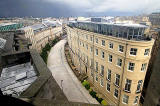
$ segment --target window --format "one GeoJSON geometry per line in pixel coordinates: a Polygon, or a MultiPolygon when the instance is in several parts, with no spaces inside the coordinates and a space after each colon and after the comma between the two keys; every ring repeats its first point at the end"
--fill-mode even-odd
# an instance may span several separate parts
{"type": "Polygon", "coordinates": [[[102,40],[102,46],[105,46],[105,40],[102,40]]]}
{"type": "Polygon", "coordinates": [[[124,90],[128,92],[130,92],[131,84],[132,81],[128,79],[126,79],[125,88],[124,90]]]}
{"type": "Polygon", "coordinates": [[[137,53],[137,49],[135,48],[131,48],[130,51],[130,55],[136,55],[137,53]]]}
{"type": "Polygon", "coordinates": [[[93,59],[91,59],[90,62],[90,66],[93,67],[93,59]]]}
{"type": "Polygon", "coordinates": [[[129,62],[128,70],[133,71],[134,71],[134,69],[135,63],[133,63],[129,62]]]}
{"type": "Polygon", "coordinates": [[[101,78],[100,82],[101,86],[104,86],[103,78],[101,78]]]}
{"type": "Polygon", "coordinates": [[[139,80],[138,83],[136,92],[140,92],[142,84],[143,81],[141,80],[139,80]]]}
{"type": "Polygon", "coordinates": [[[119,46],[119,52],[123,52],[124,46],[120,45],[119,46]]]}
{"type": "Polygon", "coordinates": [[[102,51],[102,57],[104,60],[105,55],[104,51],[102,51]]]}
{"type": "Polygon", "coordinates": [[[115,88],[114,95],[117,99],[118,97],[118,90],[116,89],[115,88]]]}
{"type": "Polygon", "coordinates": [[[93,39],[94,38],[90,37],[90,41],[93,41],[93,39]]]}
{"type": "Polygon", "coordinates": [[[113,43],[110,42],[109,44],[109,48],[113,49],[113,43]]]}
{"type": "Polygon", "coordinates": [[[109,55],[108,61],[111,62],[112,62],[112,55],[109,55]]]}
{"type": "Polygon", "coordinates": [[[147,66],[147,63],[143,63],[145,64],[142,64],[141,71],[145,71],[147,66]]]}
{"type": "Polygon", "coordinates": [[[86,39],[88,39],[88,35],[86,35],[86,39]]]}
{"type": "Polygon", "coordinates": [[[110,84],[109,83],[105,84],[107,85],[106,88],[106,90],[110,92],[110,84]]]}
{"type": "Polygon", "coordinates": [[[95,53],[96,53],[97,56],[98,54],[98,50],[97,48],[95,53]]]}
{"type": "Polygon", "coordinates": [[[122,66],[122,59],[120,59],[118,58],[117,64],[118,66],[122,66]]]}
{"type": "Polygon", "coordinates": [[[83,42],[83,46],[84,48],[84,44],[83,42]]]}
{"type": "Polygon", "coordinates": [[[90,51],[93,52],[93,47],[90,47],[90,51]]]}
{"type": "Polygon", "coordinates": [[[103,76],[104,76],[104,67],[105,66],[101,65],[101,71],[100,75],[103,76]]]}
{"type": "Polygon", "coordinates": [[[129,96],[125,95],[123,95],[123,102],[124,104],[128,104],[128,102],[129,96]]]}
{"type": "Polygon", "coordinates": [[[137,104],[138,102],[139,97],[137,96],[136,95],[134,102],[134,104],[137,104]]]}
{"type": "Polygon", "coordinates": [[[111,81],[111,71],[112,70],[108,69],[107,76],[107,80],[111,81]]]}
{"type": "Polygon", "coordinates": [[[96,38],[96,42],[98,45],[98,38],[96,38]]]}
{"type": "Polygon", "coordinates": [[[98,81],[98,74],[96,72],[96,79],[94,80],[98,81]]]}
{"type": "Polygon", "coordinates": [[[98,62],[96,62],[96,72],[98,72],[98,62]]]}
{"type": "Polygon", "coordinates": [[[86,48],[88,51],[88,44],[86,44],[86,48]]]}
{"type": "Polygon", "coordinates": [[[115,85],[119,86],[120,79],[120,75],[118,74],[116,74],[115,85]]]}
{"type": "Polygon", "coordinates": [[[149,57],[150,49],[145,49],[144,55],[147,56],[148,55],[149,57]]]}
{"type": "Polygon", "coordinates": [[[93,70],[91,70],[91,74],[92,78],[94,75],[93,74],[93,70]]]}

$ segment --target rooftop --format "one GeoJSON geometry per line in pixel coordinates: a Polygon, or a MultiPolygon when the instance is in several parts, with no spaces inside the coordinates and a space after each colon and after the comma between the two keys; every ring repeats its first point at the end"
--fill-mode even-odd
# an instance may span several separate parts
{"type": "Polygon", "coordinates": [[[111,25],[118,26],[131,27],[145,28],[148,26],[140,24],[126,23],[112,23],[102,22],[98,22],[84,21],[70,21],[76,23],[78,22],[87,23],[102,24],[111,25]]]}
{"type": "Polygon", "coordinates": [[[6,43],[6,40],[1,38],[0,39],[0,49],[3,49],[6,43]]]}
{"type": "Polygon", "coordinates": [[[0,79],[0,87],[3,94],[5,95],[8,94],[6,95],[18,96],[24,91],[37,79],[36,72],[35,72],[33,67],[29,61],[28,63],[27,63],[16,65],[9,67],[3,68],[0,79]]]}
{"type": "Polygon", "coordinates": [[[0,27],[10,25],[16,24],[18,23],[0,23],[0,27]]]}

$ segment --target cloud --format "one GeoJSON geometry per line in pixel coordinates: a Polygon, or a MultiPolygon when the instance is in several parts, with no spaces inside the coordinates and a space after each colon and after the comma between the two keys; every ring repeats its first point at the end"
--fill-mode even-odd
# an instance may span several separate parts
{"type": "Polygon", "coordinates": [[[54,3],[58,2],[60,3],[64,3],[73,8],[74,9],[81,10],[85,12],[93,12],[97,13],[109,11],[113,11],[126,12],[134,12],[149,13],[157,10],[160,9],[160,0],[43,0],[46,1],[54,3]]]}

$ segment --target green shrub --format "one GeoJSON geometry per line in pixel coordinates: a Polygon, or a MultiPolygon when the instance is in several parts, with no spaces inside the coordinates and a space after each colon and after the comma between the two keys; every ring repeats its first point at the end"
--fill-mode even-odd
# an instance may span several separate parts
{"type": "Polygon", "coordinates": [[[104,100],[102,100],[101,104],[103,105],[107,105],[107,102],[104,100]]]}
{"type": "Polygon", "coordinates": [[[86,85],[85,87],[88,91],[90,89],[90,85],[86,85]]]}
{"type": "Polygon", "coordinates": [[[88,91],[90,89],[90,85],[88,81],[84,80],[82,84],[88,91]]]}
{"type": "Polygon", "coordinates": [[[101,103],[103,99],[98,97],[96,98],[99,103],[101,103]]]}
{"type": "Polygon", "coordinates": [[[90,88],[89,91],[90,93],[92,90],[92,88],[90,88]]]}
{"type": "Polygon", "coordinates": [[[96,95],[97,93],[96,92],[92,90],[90,93],[90,95],[94,98],[98,97],[96,95]]]}

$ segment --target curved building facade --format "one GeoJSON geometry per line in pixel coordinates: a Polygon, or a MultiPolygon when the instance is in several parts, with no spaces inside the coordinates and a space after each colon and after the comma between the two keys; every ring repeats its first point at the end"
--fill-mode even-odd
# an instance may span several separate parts
{"type": "Polygon", "coordinates": [[[150,59],[150,55],[154,41],[153,39],[145,38],[143,34],[146,27],[139,25],[129,25],[111,24],[105,25],[111,29],[106,29],[101,26],[101,29],[96,29],[99,27],[94,27],[97,23],[91,23],[91,29],[85,29],[88,27],[82,22],[80,27],[77,23],[72,23],[67,26],[68,42],[70,50],[71,57],[74,64],[78,69],[82,73],[86,73],[89,81],[93,84],[96,89],[104,95],[106,100],[111,104],[122,106],[130,106],[134,105],[135,106],[139,104],[139,100],[141,95],[141,92],[143,85],[149,60],[150,59]],[[135,33],[136,29],[138,32],[135,33]],[[103,29],[104,31],[100,30],[103,29]],[[109,32],[105,31],[108,30],[109,32]]]}

